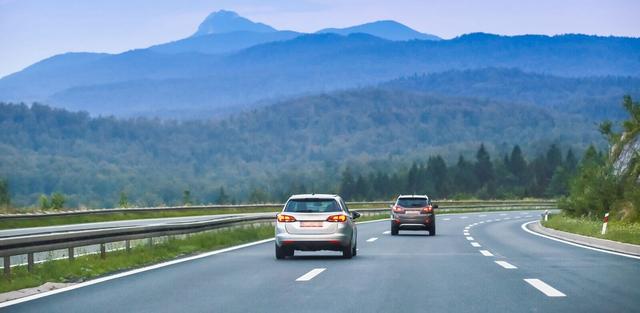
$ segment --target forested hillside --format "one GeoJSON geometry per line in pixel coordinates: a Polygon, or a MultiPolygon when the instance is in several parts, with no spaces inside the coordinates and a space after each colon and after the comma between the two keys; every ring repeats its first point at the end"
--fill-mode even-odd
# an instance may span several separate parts
{"type": "MultiPolygon", "coordinates": [[[[338,191],[339,183],[346,166],[356,175],[368,175],[376,170],[403,172],[416,160],[426,161],[429,156],[439,155],[452,166],[461,153],[471,160],[481,143],[499,160],[518,143],[530,160],[547,151],[551,143],[559,143],[565,151],[570,147],[579,152],[589,144],[601,140],[590,124],[579,117],[556,113],[539,107],[477,99],[435,96],[411,91],[365,88],[354,90],[295,98],[218,121],[179,122],[144,119],[91,118],[87,113],[73,113],[40,105],[0,104],[0,176],[8,180],[15,205],[33,205],[40,194],[60,192],[68,196],[68,205],[114,206],[121,192],[127,193],[132,203],[152,205],[180,203],[184,190],[189,190],[195,199],[206,202],[216,201],[221,187],[232,197],[239,201],[250,199],[253,191],[262,190],[271,200],[303,185],[316,191],[338,191]]],[[[546,187],[535,189],[508,191],[520,195],[543,195],[546,187]]],[[[487,196],[499,196],[489,189],[487,196]]]]}

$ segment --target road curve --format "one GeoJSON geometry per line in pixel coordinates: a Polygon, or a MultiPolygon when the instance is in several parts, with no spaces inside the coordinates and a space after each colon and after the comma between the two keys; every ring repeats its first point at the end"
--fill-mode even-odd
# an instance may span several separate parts
{"type": "Polygon", "coordinates": [[[401,232],[399,237],[389,235],[389,221],[359,224],[358,256],[351,260],[344,260],[333,252],[299,253],[292,259],[275,261],[272,241],[206,257],[162,267],[21,303],[0,309],[12,312],[329,312],[624,312],[637,311],[640,303],[640,261],[581,248],[535,236],[522,230],[521,224],[538,218],[538,213],[527,211],[442,215],[438,216],[438,236],[428,237],[425,232],[401,232]]]}

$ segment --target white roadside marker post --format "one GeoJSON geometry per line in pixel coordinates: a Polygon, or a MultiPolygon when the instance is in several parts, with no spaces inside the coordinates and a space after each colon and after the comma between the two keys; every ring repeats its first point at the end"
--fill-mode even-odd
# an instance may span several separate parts
{"type": "Polygon", "coordinates": [[[544,214],[544,218],[545,222],[548,221],[549,210],[547,210],[549,209],[545,210],[544,214]]]}
{"type": "Polygon", "coordinates": [[[603,220],[603,224],[601,232],[602,235],[605,235],[606,233],[608,221],[609,213],[606,213],[603,220]]]}

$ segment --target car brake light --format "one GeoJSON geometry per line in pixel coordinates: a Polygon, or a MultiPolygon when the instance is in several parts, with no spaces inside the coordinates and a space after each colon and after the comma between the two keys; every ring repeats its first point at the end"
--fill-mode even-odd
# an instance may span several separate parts
{"type": "Polygon", "coordinates": [[[327,218],[328,223],[329,222],[346,222],[347,220],[347,216],[345,215],[332,215],[327,218]]]}
{"type": "Polygon", "coordinates": [[[433,210],[432,206],[428,206],[424,208],[421,211],[422,214],[431,213],[433,210]]]}
{"type": "Polygon", "coordinates": [[[397,205],[393,207],[393,212],[403,214],[405,213],[405,209],[402,207],[397,205]]]}
{"type": "Polygon", "coordinates": [[[281,214],[278,214],[277,217],[277,221],[280,222],[295,222],[296,220],[293,216],[281,214]]]}

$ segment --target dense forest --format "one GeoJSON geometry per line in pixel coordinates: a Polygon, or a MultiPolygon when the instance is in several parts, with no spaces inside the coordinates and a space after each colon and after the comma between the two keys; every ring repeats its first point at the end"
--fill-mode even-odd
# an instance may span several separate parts
{"type": "Polygon", "coordinates": [[[640,149],[640,103],[633,101],[632,97],[624,97],[623,107],[627,114],[627,118],[618,124],[608,120],[600,124],[600,131],[609,142],[609,154],[602,154],[591,148],[587,150],[578,168],[577,173],[570,181],[568,195],[559,201],[559,206],[569,215],[601,220],[605,213],[610,213],[612,219],[636,222],[640,220],[640,157],[638,153],[640,149]]]}
{"type": "MultiPolygon", "coordinates": [[[[43,195],[65,194],[65,206],[114,207],[124,193],[131,205],[181,204],[186,190],[195,204],[219,202],[222,187],[227,201],[281,201],[288,193],[301,191],[328,192],[344,191],[349,200],[368,199],[384,199],[403,190],[428,193],[441,197],[464,197],[549,196],[562,193],[561,188],[548,187],[560,162],[553,161],[545,168],[543,158],[555,142],[565,155],[571,147],[578,153],[599,140],[597,132],[578,118],[555,115],[541,108],[465,98],[448,98],[403,91],[394,91],[367,88],[298,98],[219,121],[199,121],[181,122],[146,119],[91,118],[87,113],[74,113],[42,105],[0,104],[0,176],[7,180],[14,206],[34,206],[43,195]],[[467,172],[458,168],[478,168],[474,163],[481,142],[484,146],[494,172],[467,181],[472,184],[461,189],[455,178],[467,172]],[[506,170],[513,147],[521,144],[523,155],[527,155],[527,179],[517,184],[510,183],[506,170]],[[369,183],[386,180],[379,172],[386,174],[389,181],[414,181],[400,177],[428,176],[443,171],[443,161],[448,174],[439,178],[445,183],[431,186],[430,180],[399,184],[385,192],[374,186],[362,187],[360,175],[369,183]],[[349,187],[349,171],[358,187],[349,187]]],[[[567,158],[553,151],[554,160],[567,158]]]]}

